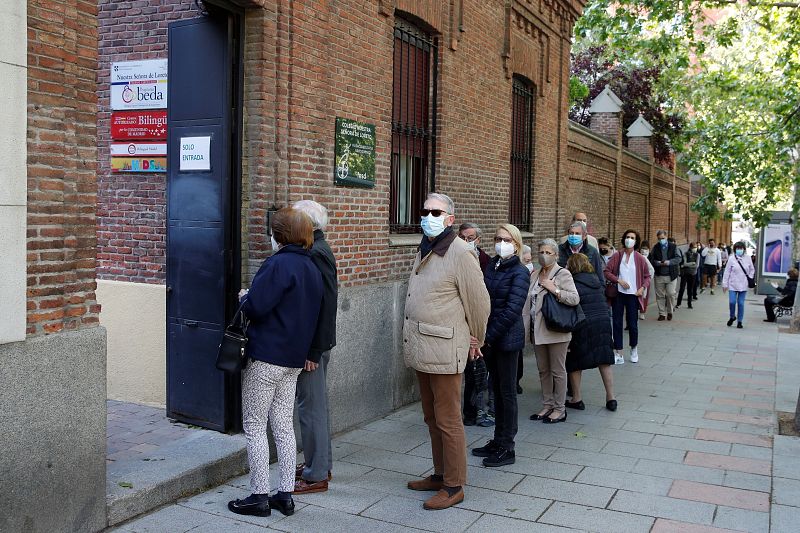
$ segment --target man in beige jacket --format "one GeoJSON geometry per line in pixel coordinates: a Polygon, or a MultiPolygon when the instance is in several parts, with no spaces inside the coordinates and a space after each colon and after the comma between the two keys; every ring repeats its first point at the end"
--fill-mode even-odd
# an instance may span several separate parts
{"type": "Polygon", "coordinates": [[[467,467],[465,434],[461,416],[461,388],[462,374],[469,359],[481,356],[479,347],[483,345],[486,326],[490,311],[490,301],[479,265],[467,244],[458,237],[452,227],[455,218],[453,201],[447,195],[431,193],[425,202],[421,215],[421,223],[424,234],[409,280],[403,333],[405,364],[417,372],[424,418],[430,432],[434,474],[426,478],[408,483],[408,489],[438,492],[423,504],[424,509],[445,509],[463,501],[467,467]]]}

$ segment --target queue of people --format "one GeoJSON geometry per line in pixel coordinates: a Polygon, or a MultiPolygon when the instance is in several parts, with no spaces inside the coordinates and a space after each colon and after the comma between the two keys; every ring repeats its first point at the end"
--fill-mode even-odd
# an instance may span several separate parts
{"type": "MultiPolygon", "coordinates": [[[[627,324],[630,363],[638,363],[638,323],[646,311],[650,288],[654,287],[660,321],[670,321],[686,296],[689,310],[697,296],[697,273],[703,273],[700,293],[708,286],[712,293],[719,273],[722,289],[729,294],[730,325],[743,328],[745,295],[756,272],[742,242],[725,255],[713,244],[692,243],[684,254],[664,230],[658,230],[653,247],[633,228],[622,233],[616,249],[611,238],[589,236],[587,214],[576,213],[561,240],[541,239],[534,250],[524,244],[520,230],[512,224],[499,224],[488,239],[495,246],[492,257],[480,247],[484,234],[477,224],[465,222],[455,230],[455,203],[445,194],[430,193],[419,215],[423,235],[409,278],[403,325],[404,363],[416,373],[424,419],[430,435],[433,474],[407,483],[408,490],[434,492],[422,505],[428,510],[446,509],[463,501],[467,472],[465,425],[495,426],[493,436],[485,445],[470,450],[487,468],[514,464],[524,347],[533,347],[541,386],[541,407],[528,418],[548,425],[567,421],[568,409],[586,410],[581,390],[582,371],[598,368],[604,386],[606,410],[617,411],[612,368],[625,362],[623,324],[627,324]]],[[[231,512],[267,517],[274,508],[286,516],[295,513],[292,495],[327,491],[333,468],[326,378],[331,349],[336,345],[337,278],[336,261],[324,234],[328,220],[327,210],[315,201],[305,200],[278,211],[271,219],[270,233],[274,254],[264,262],[249,287],[239,293],[242,308],[249,321],[248,362],[242,373],[242,406],[252,492],[248,497],[228,502],[231,512]],[[271,427],[278,454],[279,481],[270,484],[267,427],[271,427]],[[296,441],[292,416],[296,400],[305,462],[295,465],[296,441]]],[[[794,268],[779,297],[764,300],[768,321],[775,321],[774,308],[794,298],[798,272],[794,268]]]]}

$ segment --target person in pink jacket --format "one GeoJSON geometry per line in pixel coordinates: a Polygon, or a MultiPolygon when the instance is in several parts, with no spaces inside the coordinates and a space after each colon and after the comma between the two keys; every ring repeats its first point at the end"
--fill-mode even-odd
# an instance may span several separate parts
{"type": "Polygon", "coordinates": [[[745,243],[740,241],[734,245],[734,254],[728,261],[724,271],[722,283],[723,292],[728,292],[729,296],[729,303],[730,317],[727,322],[727,326],[731,326],[736,319],[738,328],[743,329],[743,323],[745,298],[749,287],[748,278],[754,278],[755,274],[755,270],[751,258],[745,253],[746,249],[745,243]]]}

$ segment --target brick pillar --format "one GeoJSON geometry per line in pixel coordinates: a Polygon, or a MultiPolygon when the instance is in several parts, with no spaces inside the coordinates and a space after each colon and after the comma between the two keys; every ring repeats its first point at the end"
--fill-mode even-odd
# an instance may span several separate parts
{"type": "Polygon", "coordinates": [[[652,143],[650,137],[629,137],[628,142],[628,150],[652,162],[654,156],[652,143]]]}
{"type": "Polygon", "coordinates": [[[590,127],[592,131],[605,138],[616,145],[621,144],[621,134],[622,130],[621,125],[621,113],[601,112],[592,113],[590,127]]]}

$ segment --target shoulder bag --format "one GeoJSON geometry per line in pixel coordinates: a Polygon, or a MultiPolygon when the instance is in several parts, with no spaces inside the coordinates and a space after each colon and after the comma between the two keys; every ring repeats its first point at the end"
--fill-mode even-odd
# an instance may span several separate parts
{"type": "MultiPolygon", "coordinates": [[[[617,282],[613,282],[606,280],[605,290],[605,294],[606,298],[611,299],[615,299],[618,295],[618,286],[617,282]]],[[[615,275],[619,276],[619,267],[615,275]]]]}
{"type": "Polygon", "coordinates": [[[553,294],[548,291],[545,295],[542,304],[542,315],[548,330],[558,332],[571,332],[580,328],[585,320],[585,315],[580,305],[571,306],[561,303],[553,294]]]}
{"type": "Polygon", "coordinates": [[[756,286],[754,277],[750,277],[740,261],[737,256],[736,260],[743,272],[744,272],[747,279],[748,284],[748,288],[755,288],[755,285],[756,286]]]}
{"type": "Polygon", "coordinates": [[[246,367],[248,358],[246,348],[248,340],[246,333],[249,322],[246,317],[242,309],[245,302],[241,303],[231,322],[226,328],[218,348],[216,363],[216,368],[230,374],[238,373],[246,367]]]}

